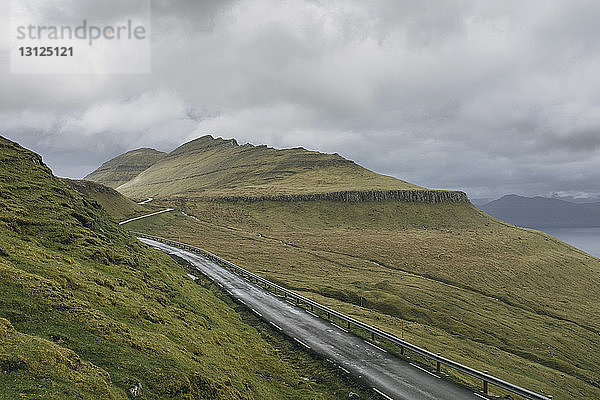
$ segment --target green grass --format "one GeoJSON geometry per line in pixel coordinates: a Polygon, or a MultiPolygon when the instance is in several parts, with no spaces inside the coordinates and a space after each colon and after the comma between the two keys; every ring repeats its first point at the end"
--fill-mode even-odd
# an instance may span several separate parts
{"type": "Polygon", "coordinates": [[[4,138],[0,139],[0,321],[0,399],[36,398],[45,399],[81,398],[86,399],[126,399],[130,388],[141,383],[144,399],[311,399],[344,398],[347,394],[330,390],[327,384],[302,380],[301,368],[289,364],[257,330],[245,323],[233,309],[212,292],[188,279],[183,268],[161,252],[148,248],[118,226],[99,204],[75,191],[53,175],[37,155],[4,138]]]}
{"type": "Polygon", "coordinates": [[[63,179],[64,182],[73,189],[94,200],[102,206],[116,222],[130,218],[151,213],[155,211],[152,204],[140,205],[133,201],[125,197],[115,190],[111,188],[95,182],[82,180],[77,180],[63,179]]]}
{"type": "Polygon", "coordinates": [[[600,260],[540,232],[515,227],[494,219],[468,204],[423,204],[392,201],[360,203],[325,202],[234,202],[183,200],[177,205],[199,220],[175,212],[130,223],[128,228],[195,244],[307,296],[393,333],[400,334],[400,319],[407,320],[406,337],[416,344],[530,389],[554,395],[555,399],[600,398],[600,321],[597,316],[600,312],[600,260]],[[360,296],[367,299],[366,307],[358,307],[360,296]]]}
{"type": "Polygon", "coordinates": [[[301,148],[280,150],[261,146],[246,145],[240,146],[233,142],[206,136],[183,145],[175,150],[130,181],[120,186],[118,190],[130,198],[141,199],[146,198],[242,196],[251,196],[333,192],[346,190],[421,189],[417,186],[395,178],[374,173],[336,154],[326,154],[309,151],[301,148]]]}

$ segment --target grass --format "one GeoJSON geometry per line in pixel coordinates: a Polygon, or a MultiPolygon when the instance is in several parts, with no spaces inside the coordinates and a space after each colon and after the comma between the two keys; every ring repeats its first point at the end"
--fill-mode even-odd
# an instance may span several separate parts
{"type": "Polygon", "coordinates": [[[78,192],[53,175],[38,155],[0,137],[0,315],[0,399],[30,398],[51,399],[77,398],[88,399],[127,399],[132,387],[142,387],[142,399],[323,399],[348,397],[329,389],[329,384],[302,380],[301,368],[289,364],[257,330],[245,323],[229,305],[212,292],[188,279],[183,268],[161,252],[150,249],[120,228],[99,204],[78,192]]]}
{"type": "Polygon", "coordinates": [[[115,190],[111,188],[95,182],[82,180],[77,180],[63,179],[64,182],[73,189],[94,200],[102,206],[107,211],[114,221],[118,222],[126,219],[150,213],[155,211],[152,204],[140,205],[125,197],[115,190]]]}
{"type": "MultiPolygon", "coordinates": [[[[176,212],[130,223],[128,228],[195,244],[318,301],[393,333],[400,334],[400,320],[407,320],[406,337],[416,344],[524,387],[553,395],[557,399],[600,398],[600,327],[598,299],[600,295],[600,260],[538,231],[517,228],[492,218],[468,204],[423,204],[392,201],[360,203],[325,202],[238,202],[202,201],[190,199],[176,204],[195,219],[176,212]],[[366,298],[366,307],[358,306],[360,297],[366,298]]],[[[468,385],[478,383],[463,379],[468,385]]]]}
{"type": "Polygon", "coordinates": [[[240,146],[234,142],[205,136],[180,147],[130,181],[120,186],[117,190],[131,198],[141,199],[149,197],[161,198],[172,197],[187,197],[250,196],[332,192],[345,190],[422,189],[417,186],[395,178],[374,173],[336,154],[325,154],[306,150],[301,148],[280,150],[261,146],[246,145],[240,146]]]}

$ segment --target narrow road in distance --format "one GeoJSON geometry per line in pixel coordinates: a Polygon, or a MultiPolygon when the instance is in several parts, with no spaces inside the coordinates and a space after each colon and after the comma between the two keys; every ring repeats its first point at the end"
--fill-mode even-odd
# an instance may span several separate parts
{"type": "Polygon", "coordinates": [[[137,220],[145,218],[163,213],[172,211],[175,209],[171,208],[169,208],[156,212],[148,214],[133,218],[129,219],[119,222],[119,225],[121,225],[137,220]]]}
{"type": "Polygon", "coordinates": [[[385,398],[395,400],[445,400],[480,399],[485,397],[472,391],[443,379],[433,373],[401,359],[308,311],[291,304],[282,297],[276,295],[248,281],[229,270],[197,254],[145,238],[137,238],[141,241],[164,252],[175,255],[191,263],[202,273],[212,279],[233,297],[242,303],[258,316],[267,321],[275,328],[296,341],[298,345],[319,354],[338,366],[345,372],[353,375],[385,398]]]}

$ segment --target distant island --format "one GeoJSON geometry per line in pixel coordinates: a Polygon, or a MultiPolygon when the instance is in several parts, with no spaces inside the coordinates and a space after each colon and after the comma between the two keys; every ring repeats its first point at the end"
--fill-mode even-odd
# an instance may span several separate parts
{"type": "Polygon", "coordinates": [[[563,200],[538,196],[534,197],[525,197],[512,194],[479,206],[481,210],[494,217],[518,226],[536,228],[569,228],[600,227],[600,202],[586,203],[575,203],[563,200]]]}

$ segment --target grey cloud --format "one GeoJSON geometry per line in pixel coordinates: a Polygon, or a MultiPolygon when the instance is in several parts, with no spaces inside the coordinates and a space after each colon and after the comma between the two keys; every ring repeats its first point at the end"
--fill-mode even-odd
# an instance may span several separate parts
{"type": "MultiPolygon", "coordinates": [[[[2,132],[41,152],[60,175],[81,176],[117,153],[145,145],[168,150],[187,140],[206,133],[283,147],[302,146],[312,149],[343,154],[369,168],[429,187],[463,189],[475,196],[494,196],[512,192],[528,195],[555,193],[600,193],[600,79],[597,72],[600,68],[598,3],[586,1],[517,1],[487,2],[463,0],[443,1],[289,1],[261,0],[231,1],[153,0],[153,74],[146,76],[9,76],[6,63],[0,57],[0,119],[2,132]]],[[[102,12],[88,8],[79,12],[102,12]]]]}

